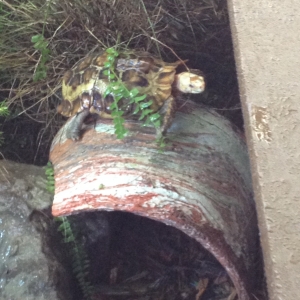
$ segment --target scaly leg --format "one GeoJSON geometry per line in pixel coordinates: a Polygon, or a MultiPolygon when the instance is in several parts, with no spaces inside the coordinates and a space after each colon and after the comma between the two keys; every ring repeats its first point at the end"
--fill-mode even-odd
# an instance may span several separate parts
{"type": "Polygon", "coordinates": [[[72,139],[74,141],[78,141],[80,138],[80,133],[84,120],[89,114],[89,109],[84,109],[84,110],[78,113],[74,116],[72,118],[67,125],[66,132],[66,136],[68,139],[72,139]]]}
{"type": "Polygon", "coordinates": [[[163,117],[162,123],[161,127],[157,129],[157,138],[161,138],[166,132],[170,126],[172,122],[176,109],[176,103],[175,98],[171,95],[164,103],[162,107],[159,111],[160,115],[164,116],[163,117]]]}

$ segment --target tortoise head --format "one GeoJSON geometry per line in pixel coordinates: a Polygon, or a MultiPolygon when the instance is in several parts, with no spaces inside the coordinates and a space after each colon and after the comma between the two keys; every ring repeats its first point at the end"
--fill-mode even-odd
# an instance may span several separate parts
{"type": "Polygon", "coordinates": [[[176,75],[176,86],[178,90],[184,93],[192,93],[194,94],[203,92],[205,88],[205,81],[203,76],[188,72],[183,72],[176,75]]]}

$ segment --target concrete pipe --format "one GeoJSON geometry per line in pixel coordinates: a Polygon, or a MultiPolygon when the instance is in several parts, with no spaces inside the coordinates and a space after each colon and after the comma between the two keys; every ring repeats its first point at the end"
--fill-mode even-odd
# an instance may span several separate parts
{"type": "Polygon", "coordinates": [[[65,135],[67,123],[59,132],[53,142],[50,157],[54,166],[56,190],[52,210],[54,216],[68,215],[91,211],[124,211],[143,216],[177,228],[198,242],[211,253],[223,266],[231,278],[241,300],[253,299],[257,275],[258,234],[247,149],[242,135],[225,119],[213,111],[190,102],[180,103],[174,121],[167,135],[169,142],[162,152],[155,143],[155,132],[153,128],[143,127],[137,121],[127,121],[125,125],[131,134],[123,140],[118,140],[114,134],[114,129],[111,121],[102,119],[99,123],[85,126],[82,139],[78,142],[67,140],[65,135]]]}

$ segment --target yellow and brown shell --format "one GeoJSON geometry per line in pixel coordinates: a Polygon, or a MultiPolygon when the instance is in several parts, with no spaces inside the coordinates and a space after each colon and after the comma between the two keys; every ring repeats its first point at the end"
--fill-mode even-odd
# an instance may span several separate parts
{"type": "MultiPolygon", "coordinates": [[[[111,96],[107,96],[104,100],[102,96],[104,92],[109,84],[108,78],[102,73],[105,69],[104,64],[108,59],[108,54],[105,52],[100,54],[95,54],[89,55],[81,60],[70,70],[65,73],[62,83],[62,92],[63,100],[61,104],[58,108],[58,112],[67,117],[70,117],[86,109],[90,109],[90,112],[97,113],[104,118],[111,118],[110,111],[110,106],[113,100],[111,96]]],[[[172,94],[172,86],[175,77],[176,69],[181,62],[168,63],[152,56],[146,52],[123,52],[115,59],[115,70],[117,75],[128,89],[137,88],[141,95],[147,95],[145,101],[153,100],[151,108],[154,112],[161,108],[163,104],[172,94]]],[[[124,101],[125,113],[131,113],[132,107],[126,105],[126,101],[124,101]]]]}

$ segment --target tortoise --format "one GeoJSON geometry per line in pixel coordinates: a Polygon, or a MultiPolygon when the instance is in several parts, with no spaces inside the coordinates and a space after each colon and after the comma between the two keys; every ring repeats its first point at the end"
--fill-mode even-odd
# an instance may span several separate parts
{"type": "MultiPolygon", "coordinates": [[[[175,110],[175,102],[178,92],[187,93],[200,93],[204,91],[205,85],[204,79],[202,75],[198,75],[199,71],[191,73],[186,70],[179,73],[177,68],[181,65],[185,65],[183,61],[179,61],[171,63],[165,62],[147,52],[133,51],[124,51],[117,54],[116,58],[113,63],[114,72],[126,87],[129,90],[137,88],[140,95],[146,95],[145,102],[153,101],[150,108],[153,112],[158,112],[162,117],[162,123],[161,127],[157,129],[157,136],[163,135],[170,126],[175,110]]],[[[66,133],[67,138],[77,141],[80,137],[80,131],[85,118],[91,113],[99,115],[101,118],[112,119],[111,111],[110,107],[114,100],[114,94],[109,94],[104,97],[104,93],[110,83],[105,71],[109,55],[105,50],[99,54],[92,54],[88,55],[76,63],[73,68],[69,70],[64,74],[62,82],[62,92],[63,100],[56,110],[65,117],[73,117],[66,133]]],[[[123,118],[134,118],[135,103],[129,104],[130,99],[122,99],[118,102],[118,106],[123,112],[123,118]]]]}

